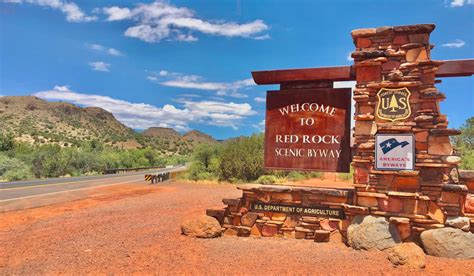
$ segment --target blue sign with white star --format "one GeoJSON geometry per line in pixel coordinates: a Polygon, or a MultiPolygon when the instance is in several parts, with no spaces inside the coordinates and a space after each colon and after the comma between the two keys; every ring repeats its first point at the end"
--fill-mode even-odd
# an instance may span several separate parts
{"type": "Polygon", "coordinates": [[[399,146],[403,148],[404,147],[407,145],[409,145],[409,143],[405,141],[401,142],[397,141],[398,140],[394,138],[390,138],[380,143],[380,146],[384,154],[385,154],[398,147],[399,146]]]}

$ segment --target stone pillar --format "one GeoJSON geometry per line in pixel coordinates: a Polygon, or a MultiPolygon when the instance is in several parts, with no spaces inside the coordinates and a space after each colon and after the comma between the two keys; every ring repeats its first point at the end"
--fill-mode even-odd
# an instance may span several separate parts
{"type": "Polygon", "coordinates": [[[357,84],[354,91],[355,109],[355,154],[353,159],[354,183],[356,189],[355,204],[369,208],[371,214],[389,217],[393,216],[409,218],[412,230],[419,232],[432,228],[444,227],[446,217],[463,215],[466,186],[459,184],[456,165],[460,160],[451,146],[449,136],[459,134],[456,130],[448,129],[447,117],[440,112],[439,102],[445,99],[445,95],[435,87],[435,74],[442,62],[430,60],[433,47],[429,41],[430,34],[436,27],[432,24],[414,25],[352,30],[352,36],[356,49],[352,54],[357,84]],[[375,135],[386,133],[414,134],[416,143],[415,169],[411,171],[378,171],[374,169],[375,153],[375,135]],[[405,119],[393,121],[380,118],[376,112],[378,101],[377,94],[381,88],[407,88],[411,93],[409,100],[411,115],[405,119]]]}

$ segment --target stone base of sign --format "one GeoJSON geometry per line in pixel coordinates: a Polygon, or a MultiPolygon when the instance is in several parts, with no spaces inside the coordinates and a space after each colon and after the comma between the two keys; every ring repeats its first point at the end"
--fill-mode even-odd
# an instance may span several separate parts
{"type": "Polygon", "coordinates": [[[268,185],[256,185],[251,184],[238,186],[243,193],[241,198],[229,199],[224,199],[223,203],[227,205],[224,209],[207,209],[207,214],[222,222],[223,231],[224,235],[268,237],[284,237],[300,239],[310,239],[320,243],[332,240],[341,241],[345,240],[347,228],[354,216],[362,214],[368,214],[368,208],[352,206],[354,191],[350,189],[338,189],[268,185]],[[254,203],[260,203],[264,205],[270,203],[280,206],[291,206],[303,209],[308,208],[315,211],[314,207],[339,210],[344,214],[344,218],[332,218],[315,214],[287,213],[264,210],[256,210],[252,208],[254,203]]]}
{"type": "MultiPolygon", "coordinates": [[[[435,200],[419,191],[405,192],[388,190],[384,191],[366,191],[364,187],[355,185],[357,189],[342,189],[252,184],[237,186],[242,192],[242,197],[223,199],[224,208],[208,209],[206,213],[219,221],[224,235],[264,237],[279,237],[314,240],[318,242],[333,241],[346,242],[347,229],[354,217],[358,215],[368,215],[385,218],[396,227],[403,241],[419,241],[419,236],[423,231],[448,227],[458,227],[452,221],[470,221],[470,226],[460,225],[464,231],[469,230],[474,234],[474,172],[460,172],[460,183],[453,186],[447,184],[440,186],[440,198],[435,200]],[[343,212],[344,218],[283,212],[278,212],[270,210],[254,210],[255,203],[260,203],[264,206],[285,206],[307,208],[320,208],[337,209],[343,212]]],[[[407,172],[385,172],[381,175],[389,178],[408,177],[407,172]]]]}

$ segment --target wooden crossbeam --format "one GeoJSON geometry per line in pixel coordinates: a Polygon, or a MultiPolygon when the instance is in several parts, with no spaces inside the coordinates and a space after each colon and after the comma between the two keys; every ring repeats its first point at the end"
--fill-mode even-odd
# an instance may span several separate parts
{"type": "MultiPolygon", "coordinates": [[[[292,82],[322,81],[326,80],[333,81],[348,81],[355,80],[355,75],[352,66],[339,66],[335,67],[328,67],[312,68],[294,69],[263,71],[255,71],[251,73],[255,82],[260,85],[269,84],[278,84],[292,82]]],[[[469,76],[474,75],[474,59],[467,59],[463,60],[445,60],[436,73],[436,77],[448,77],[469,76]]]]}

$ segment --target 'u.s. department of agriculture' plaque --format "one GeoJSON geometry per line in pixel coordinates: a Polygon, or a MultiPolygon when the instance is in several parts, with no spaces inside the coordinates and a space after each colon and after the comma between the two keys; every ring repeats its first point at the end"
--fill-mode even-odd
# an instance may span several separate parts
{"type": "Polygon", "coordinates": [[[324,89],[315,89],[272,91],[267,92],[266,124],[265,129],[265,167],[269,169],[298,170],[311,170],[345,172],[349,172],[350,158],[350,126],[351,88],[334,89],[329,87],[324,89]]]}

